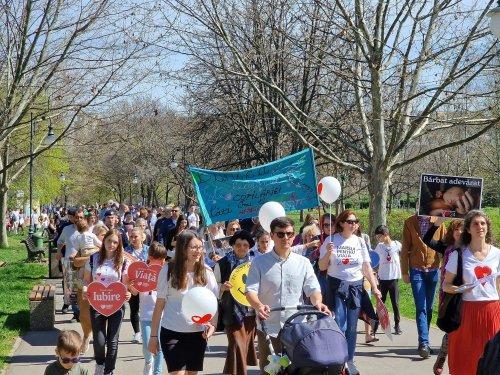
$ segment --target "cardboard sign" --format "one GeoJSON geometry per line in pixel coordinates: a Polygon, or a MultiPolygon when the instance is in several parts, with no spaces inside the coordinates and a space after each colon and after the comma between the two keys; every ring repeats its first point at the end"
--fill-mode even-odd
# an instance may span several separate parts
{"type": "Polygon", "coordinates": [[[377,315],[379,319],[379,323],[381,328],[388,338],[392,341],[392,336],[391,327],[388,309],[387,308],[384,303],[380,299],[376,298],[376,305],[377,315]]]}
{"type": "Polygon", "coordinates": [[[229,281],[233,286],[230,290],[230,292],[234,299],[241,304],[247,306],[251,306],[247,299],[245,294],[246,282],[248,274],[250,267],[250,262],[241,265],[235,268],[232,272],[230,276],[229,281]]]}
{"type": "Polygon", "coordinates": [[[431,216],[455,218],[462,218],[471,210],[481,208],[481,204],[483,183],[483,179],[472,177],[449,176],[428,174],[422,174],[420,182],[419,207],[418,212],[418,216],[431,216]]]}
{"type": "Polygon", "coordinates": [[[105,316],[110,316],[122,307],[126,300],[127,289],[125,285],[119,282],[113,282],[107,286],[100,282],[94,281],[88,285],[87,292],[89,303],[98,312],[105,316]]]}
{"type": "Polygon", "coordinates": [[[158,281],[158,277],[161,270],[163,266],[157,265],[149,265],[141,261],[136,261],[130,265],[128,269],[128,273],[129,281],[133,282],[133,286],[140,292],[147,292],[151,291],[156,290],[158,281]]]}

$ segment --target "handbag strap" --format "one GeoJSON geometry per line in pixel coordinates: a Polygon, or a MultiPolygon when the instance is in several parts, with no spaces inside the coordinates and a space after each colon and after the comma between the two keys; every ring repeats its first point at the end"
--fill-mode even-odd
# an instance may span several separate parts
{"type": "Polygon", "coordinates": [[[454,281],[453,285],[459,286],[463,284],[463,264],[462,253],[462,249],[456,249],[455,252],[456,250],[458,256],[457,261],[457,272],[454,281]]]}

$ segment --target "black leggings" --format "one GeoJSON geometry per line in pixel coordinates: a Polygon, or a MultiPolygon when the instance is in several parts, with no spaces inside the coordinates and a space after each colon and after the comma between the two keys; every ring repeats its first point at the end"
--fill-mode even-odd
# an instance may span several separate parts
{"type": "Polygon", "coordinates": [[[399,304],[399,295],[398,282],[397,278],[392,280],[380,280],[380,289],[382,296],[382,301],[385,303],[388,291],[389,293],[391,302],[394,314],[394,321],[396,326],[398,326],[400,321],[399,304]]]}
{"type": "Polygon", "coordinates": [[[130,311],[130,319],[134,332],[135,333],[141,332],[140,331],[140,325],[139,312],[140,302],[139,295],[132,295],[129,301],[130,311]]]}
{"type": "Polygon", "coordinates": [[[104,373],[111,373],[115,368],[118,346],[119,334],[122,321],[124,316],[125,310],[123,305],[118,311],[107,317],[99,313],[91,305],[90,310],[90,316],[92,325],[94,354],[96,363],[100,365],[105,365],[104,373]]]}

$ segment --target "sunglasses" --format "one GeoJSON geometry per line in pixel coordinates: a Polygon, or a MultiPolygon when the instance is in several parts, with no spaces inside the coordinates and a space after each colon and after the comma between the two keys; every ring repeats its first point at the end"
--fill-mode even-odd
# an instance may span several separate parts
{"type": "Polygon", "coordinates": [[[171,210],[171,212],[179,212],[179,210],[171,210]]]}
{"type": "Polygon", "coordinates": [[[344,220],[343,223],[351,224],[351,225],[359,223],[359,220],[357,219],[355,220],[344,220]]]}
{"type": "Polygon", "coordinates": [[[274,232],[274,233],[278,238],[282,239],[286,236],[287,238],[291,238],[294,237],[294,232],[274,232]]]}
{"type": "Polygon", "coordinates": [[[79,363],[81,361],[81,357],[70,358],[64,357],[58,357],[60,358],[62,363],[65,364],[73,363],[74,364],[79,363]]]}

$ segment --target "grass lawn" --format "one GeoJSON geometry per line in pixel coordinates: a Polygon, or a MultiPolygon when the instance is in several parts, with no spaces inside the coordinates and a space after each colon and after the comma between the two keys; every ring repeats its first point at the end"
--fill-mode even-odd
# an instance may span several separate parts
{"type": "Polygon", "coordinates": [[[9,241],[10,247],[7,249],[0,249],[0,262],[7,262],[6,266],[0,268],[0,308],[0,372],[5,366],[8,354],[12,348],[16,338],[29,328],[29,314],[28,295],[33,285],[48,276],[48,264],[32,263],[26,262],[27,254],[24,244],[19,243],[23,236],[10,236],[9,241]]]}

